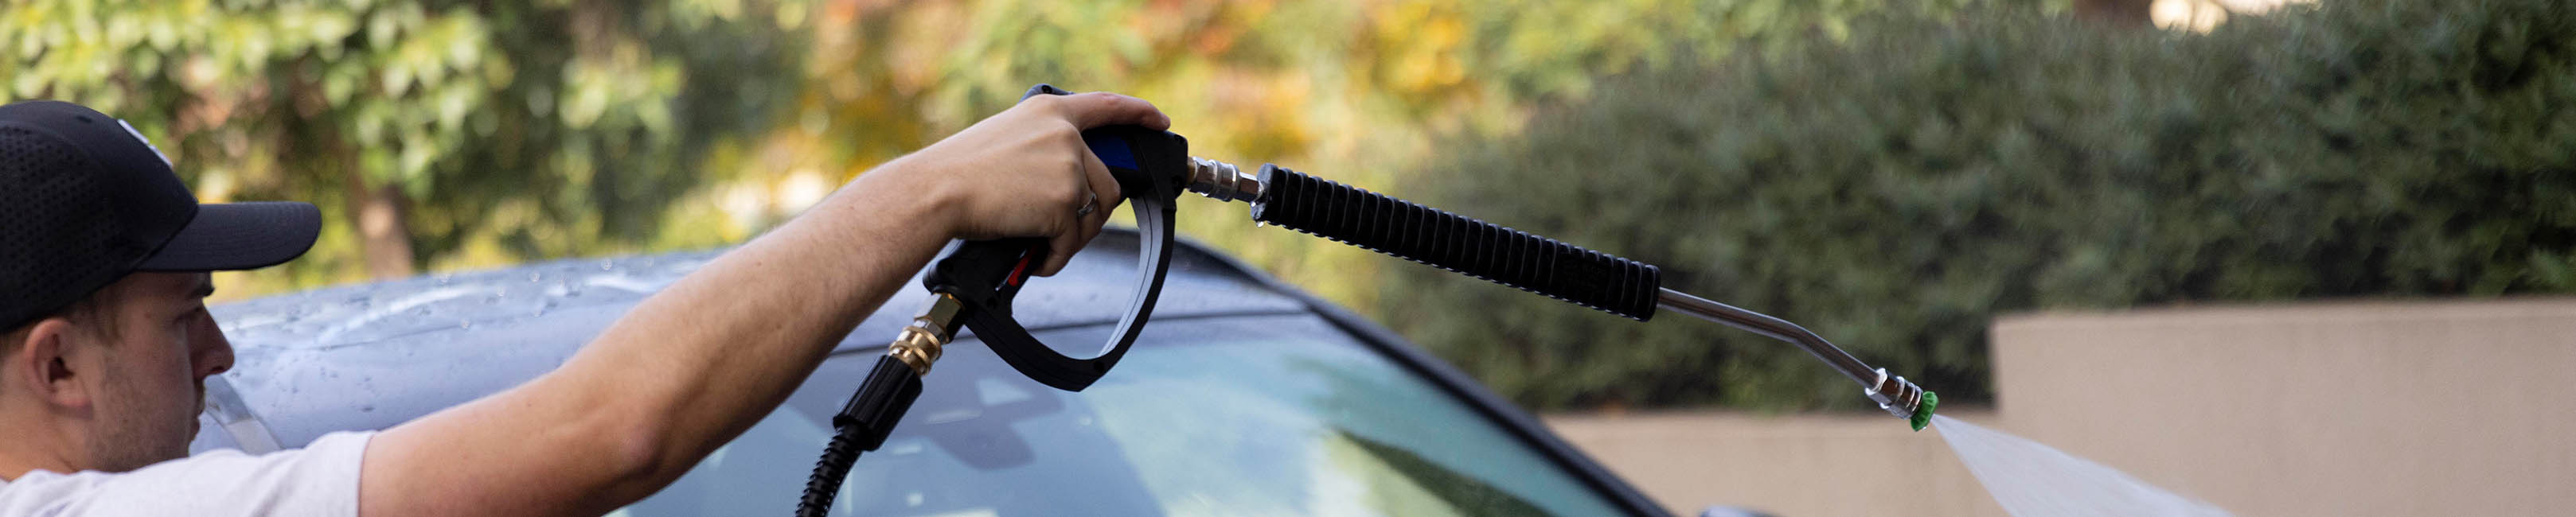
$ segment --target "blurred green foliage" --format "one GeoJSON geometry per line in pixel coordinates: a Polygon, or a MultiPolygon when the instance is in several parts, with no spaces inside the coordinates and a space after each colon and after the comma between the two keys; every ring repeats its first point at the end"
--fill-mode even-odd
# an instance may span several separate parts
{"type": "Polygon", "coordinates": [[[127,119],[169,154],[203,199],[303,199],[329,210],[323,241],[298,264],[228,280],[227,288],[252,292],[348,280],[365,271],[380,276],[410,274],[417,265],[456,257],[525,258],[632,249],[651,242],[673,201],[717,175],[699,165],[713,143],[753,137],[796,84],[802,36],[757,0],[471,2],[382,0],[105,1],[30,0],[11,3],[0,16],[0,69],[9,97],[70,99],[127,119]]]}
{"type": "MultiPolygon", "coordinates": [[[[1664,266],[1666,285],[1800,322],[1859,355],[1957,401],[1988,399],[1984,339],[1991,317],[2003,311],[2303,298],[2503,295],[2576,292],[2576,58],[2576,14],[2557,0],[2331,0],[2232,20],[2209,33],[2117,31],[2020,8],[1976,8],[1955,16],[1872,15],[1853,22],[1849,39],[1806,38],[1611,80],[1596,97],[1536,116],[1523,134],[1445,142],[1445,158],[1409,179],[1433,205],[1664,266]]],[[[1854,385],[1791,346],[1670,313],[1644,325],[1415,266],[1389,277],[1378,315],[1518,401],[1541,408],[1721,404],[1774,408],[1849,407],[1866,403],[1854,385]]]]}
{"type": "MultiPolygon", "coordinates": [[[[1075,89],[1110,89],[1150,99],[1175,118],[1175,132],[1190,137],[1193,153],[1247,165],[1270,161],[1363,185],[1391,185],[1443,152],[1436,144],[1441,135],[1516,133],[1531,107],[1588,96],[1594,77],[1672,64],[1693,53],[1721,53],[1749,43],[1844,32],[1844,19],[1889,8],[1939,12],[1965,2],[1868,0],[1348,1],[1243,0],[1225,2],[988,0],[967,2],[863,3],[825,8],[804,110],[828,140],[862,146],[850,164],[865,165],[921,145],[1012,103],[1031,84],[1044,81],[1075,89]]],[[[1365,251],[1325,241],[1245,231],[1243,206],[1187,202],[1179,218],[1185,234],[1228,249],[1330,299],[1362,308],[1374,306],[1380,268],[1399,267],[1365,251]]]]}
{"type": "MultiPolygon", "coordinates": [[[[1622,0],[1594,2],[1414,0],[1335,2],[1028,1],[577,0],[495,3],[442,0],[25,0],[0,12],[0,74],[9,98],[57,98],[87,104],[132,121],[166,150],[207,200],[296,199],[323,205],[329,222],[314,252],[287,266],[222,278],[228,297],[435,270],[489,266],[526,260],[711,246],[742,240],[811,202],[833,185],[1005,107],[1032,83],[1115,90],[1153,99],[1173,115],[1200,153],[1244,162],[1279,161],[1365,184],[1386,184],[1431,156],[1436,134],[1515,132],[1530,106],[1586,96],[1594,77],[1672,63],[1689,52],[1723,53],[1745,42],[1847,32],[1847,18],[1895,5],[1947,10],[1960,0],[1622,0]]],[[[1185,228],[1345,303],[1371,305],[1378,262],[1363,252],[1297,239],[1239,235],[1240,208],[1206,204],[1191,207],[1185,228]]]]}

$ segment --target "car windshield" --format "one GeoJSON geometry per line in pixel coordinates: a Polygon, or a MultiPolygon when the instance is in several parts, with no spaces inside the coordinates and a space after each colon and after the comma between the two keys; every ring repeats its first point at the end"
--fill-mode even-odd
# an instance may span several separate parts
{"type": "MultiPolygon", "coordinates": [[[[833,515],[1608,515],[1622,513],[1607,499],[1439,387],[1312,314],[1156,321],[1116,370],[1082,393],[1062,392],[1028,381],[972,340],[955,343],[925,379],[924,393],[882,449],[861,456],[836,499],[833,515]]],[[[813,461],[830,434],[828,422],[874,359],[873,352],[828,361],[782,408],[712,455],[664,491],[610,515],[631,517],[782,514],[793,508],[813,461]]],[[[1036,333],[1050,342],[1097,336],[1076,330],[1036,333]]]]}

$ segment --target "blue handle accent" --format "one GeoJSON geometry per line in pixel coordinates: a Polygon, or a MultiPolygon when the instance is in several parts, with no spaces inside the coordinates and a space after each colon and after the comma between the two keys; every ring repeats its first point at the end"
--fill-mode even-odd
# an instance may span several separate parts
{"type": "Polygon", "coordinates": [[[1115,137],[1101,137],[1086,133],[1086,145],[1106,166],[1116,169],[1139,169],[1137,162],[1127,142],[1123,139],[1115,137]]]}

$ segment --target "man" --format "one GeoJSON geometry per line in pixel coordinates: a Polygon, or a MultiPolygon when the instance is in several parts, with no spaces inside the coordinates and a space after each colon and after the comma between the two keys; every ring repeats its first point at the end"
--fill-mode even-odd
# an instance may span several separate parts
{"type": "Polygon", "coordinates": [[[331,434],[302,449],[252,457],[231,451],[185,456],[202,402],[202,380],[231,366],[231,348],[201,303],[214,289],[205,271],[259,268],[289,260],[311,247],[320,213],[303,203],[198,204],[149,142],[117,119],[73,104],[39,101],[0,106],[0,517],[146,515],[359,515],[367,517],[599,515],[652,494],[779,405],[841,338],[954,238],[1049,237],[1053,253],[1037,274],[1052,274],[1100,230],[1119,194],[1115,181],[1080,141],[1080,129],[1120,123],[1166,128],[1170,121],[1144,100],[1103,93],[1037,96],[919,151],[880,166],[787,223],[724,255],[637,306],[558,369],[514,388],[377,432],[331,434]]]}

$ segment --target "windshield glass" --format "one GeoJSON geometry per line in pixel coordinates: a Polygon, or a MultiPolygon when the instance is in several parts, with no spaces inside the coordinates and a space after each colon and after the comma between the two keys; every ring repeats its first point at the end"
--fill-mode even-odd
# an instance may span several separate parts
{"type": "MultiPolygon", "coordinates": [[[[953,344],[925,381],[924,393],[882,449],[861,456],[836,500],[833,515],[1613,515],[1618,507],[1459,401],[1313,315],[1283,315],[1155,322],[1112,374],[1082,393],[1060,392],[1025,379],[975,342],[953,344]]],[[[875,357],[873,352],[834,357],[780,410],[704,461],[667,490],[611,515],[639,517],[789,513],[829,432],[828,422],[875,357]]],[[[1039,331],[1046,341],[1096,334],[1039,331]]]]}

